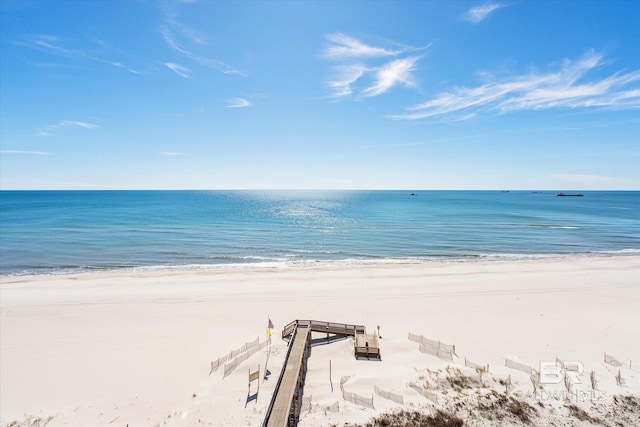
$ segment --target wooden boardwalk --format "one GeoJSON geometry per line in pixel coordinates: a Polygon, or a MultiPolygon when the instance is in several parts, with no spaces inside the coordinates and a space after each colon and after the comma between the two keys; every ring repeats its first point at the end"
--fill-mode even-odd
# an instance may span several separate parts
{"type": "Polygon", "coordinates": [[[296,320],[284,327],[282,334],[283,339],[289,339],[289,346],[284,365],[277,383],[262,426],[267,427],[287,427],[296,425],[300,414],[304,382],[307,366],[307,359],[310,352],[310,344],[312,332],[326,333],[328,339],[330,334],[341,336],[354,336],[366,333],[364,326],[307,320],[296,320]]]}
{"type": "Polygon", "coordinates": [[[292,342],[290,344],[287,358],[276,389],[272,401],[269,413],[264,425],[268,427],[280,427],[294,425],[299,416],[302,394],[301,390],[304,384],[304,379],[306,372],[306,364],[311,332],[310,328],[304,327],[297,327],[292,342]]]}
{"type": "Polygon", "coordinates": [[[358,333],[365,333],[365,326],[322,321],[308,320],[294,320],[284,327],[282,334],[283,339],[289,338],[295,329],[297,327],[304,326],[310,328],[312,332],[317,332],[342,336],[354,336],[358,333]]]}

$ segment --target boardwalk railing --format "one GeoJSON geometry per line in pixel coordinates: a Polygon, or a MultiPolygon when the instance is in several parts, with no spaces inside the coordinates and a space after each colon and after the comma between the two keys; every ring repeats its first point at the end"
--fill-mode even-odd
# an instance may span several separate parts
{"type": "MultiPolygon", "coordinates": [[[[285,357],[282,369],[274,390],[271,401],[268,407],[262,427],[267,427],[269,421],[271,416],[278,393],[279,392],[289,359],[293,345],[293,340],[295,337],[297,330],[295,323],[291,332],[292,336],[292,339],[289,344],[287,353],[285,357]]],[[[286,329],[290,325],[287,325],[286,329]]]]}
{"type": "Polygon", "coordinates": [[[350,336],[355,336],[356,333],[365,333],[365,326],[321,321],[311,320],[294,320],[288,324],[283,328],[282,335],[282,339],[289,337],[293,332],[297,326],[310,328],[311,332],[316,332],[339,335],[350,336]]]}

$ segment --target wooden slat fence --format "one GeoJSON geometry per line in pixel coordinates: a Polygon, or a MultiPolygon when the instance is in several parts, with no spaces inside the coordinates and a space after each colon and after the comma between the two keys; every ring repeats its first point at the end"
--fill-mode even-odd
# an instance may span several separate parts
{"type": "Polygon", "coordinates": [[[381,389],[377,386],[374,386],[374,393],[386,399],[402,405],[404,404],[404,400],[402,395],[386,391],[381,389]]]}
{"type": "Polygon", "coordinates": [[[436,404],[438,404],[438,401],[437,394],[421,387],[416,384],[412,383],[409,383],[408,386],[414,390],[427,399],[436,404]]]}
{"type": "Polygon", "coordinates": [[[528,374],[528,375],[532,375],[532,374],[537,371],[530,366],[507,358],[505,360],[505,366],[509,368],[516,369],[528,374]]]}

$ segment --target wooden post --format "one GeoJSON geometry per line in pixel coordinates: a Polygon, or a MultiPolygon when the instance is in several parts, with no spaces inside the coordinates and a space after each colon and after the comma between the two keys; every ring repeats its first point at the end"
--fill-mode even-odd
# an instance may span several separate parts
{"type": "Polygon", "coordinates": [[[618,373],[615,378],[618,386],[622,386],[622,383],[621,370],[619,369],[618,373]]]}
{"type": "Polygon", "coordinates": [[[329,375],[331,390],[333,392],[332,375],[332,363],[330,358],[329,363],[329,375]]]}
{"type": "Polygon", "coordinates": [[[248,393],[250,396],[250,392],[251,384],[254,380],[257,380],[258,384],[258,389],[259,391],[259,386],[260,380],[259,382],[260,374],[260,365],[258,365],[258,369],[257,371],[252,373],[250,367],[248,370],[248,389],[249,389],[248,393]]]}

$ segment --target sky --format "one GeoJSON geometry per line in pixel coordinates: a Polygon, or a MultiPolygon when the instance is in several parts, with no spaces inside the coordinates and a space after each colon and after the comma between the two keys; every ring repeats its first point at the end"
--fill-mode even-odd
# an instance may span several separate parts
{"type": "Polygon", "coordinates": [[[362,189],[639,190],[640,184],[640,1],[517,0],[461,1],[176,1],[58,1],[0,0],[0,189],[362,189]]]}

